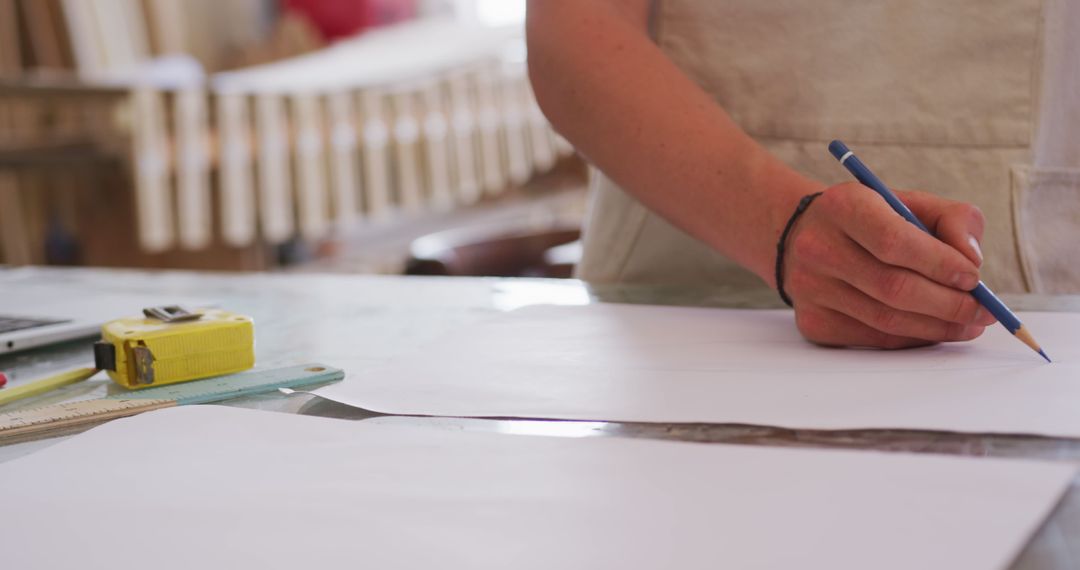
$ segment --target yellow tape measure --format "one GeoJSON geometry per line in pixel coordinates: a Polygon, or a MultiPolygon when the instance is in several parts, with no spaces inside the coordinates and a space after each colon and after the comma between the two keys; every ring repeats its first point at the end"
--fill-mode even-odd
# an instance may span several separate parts
{"type": "Polygon", "coordinates": [[[112,380],[128,389],[141,389],[233,373],[252,368],[254,364],[254,326],[251,317],[216,309],[204,309],[189,311],[177,306],[144,308],[145,318],[125,318],[108,322],[102,328],[102,340],[94,344],[96,368],[106,371],[112,380]]]}

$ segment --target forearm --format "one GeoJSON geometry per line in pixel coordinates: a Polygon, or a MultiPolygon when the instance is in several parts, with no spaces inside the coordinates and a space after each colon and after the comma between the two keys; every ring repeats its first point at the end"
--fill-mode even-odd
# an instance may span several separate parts
{"type": "Polygon", "coordinates": [[[704,91],[676,67],[647,37],[642,13],[622,13],[608,1],[584,0],[535,0],[528,9],[529,71],[541,106],[556,128],[608,176],[652,210],[772,283],[776,238],[800,197],[823,188],[782,164],[744,133],[704,91]]]}

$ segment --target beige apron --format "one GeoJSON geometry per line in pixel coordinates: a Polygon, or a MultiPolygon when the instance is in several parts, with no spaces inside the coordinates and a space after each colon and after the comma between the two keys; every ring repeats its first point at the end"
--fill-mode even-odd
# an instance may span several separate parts
{"type": "MultiPolygon", "coordinates": [[[[842,138],[893,188],[924,190],[980,206],[986,217],[984,280],[999,292],[1080,289],[1080,263],[1061,264],[1060,259],[1075,259],[1077,229],[1065,239],[1039,245],[1040,258],[1026,241],[1057,209],[1029,196],[1031,150],[1038,109],[1041,66],[1042,0],[911,0],[852,2],[847,0],[657,0],[652,18],[655,40],[668,56],[715,99],[743,129],[788,165],[828,185],[853,180],[826,151],[829,140],[842,138]]],[[[599,172],[594,172],[591,211],[586,227],[580,277],[593,282],[717,284],[749,288],[766,286],[760,279],[652,213],[599,172]]],[[[1075,210],[1058,214],[1057,227],[1078,228],[1075,210]]],[[[1080,185],[1063,190],[1076,206],[1080,185]]]]}

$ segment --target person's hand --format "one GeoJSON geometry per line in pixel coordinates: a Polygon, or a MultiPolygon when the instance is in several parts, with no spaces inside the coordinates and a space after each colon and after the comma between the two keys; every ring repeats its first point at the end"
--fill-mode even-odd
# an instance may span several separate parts
{"type": "Polygon", "coordinates": [[[854,182],[830,187],[810,205],[789,234],[784,258],[783,287],[793,302],[798,329],[806,339],[822,345],[903,348],[939,342],[972,340],[996,320],[967,292],[977,286],[982,255],[978,245],[984,230],[984,217],[977,207],[919,192],[896,193],[936,237],[928,235],[893,211],[877,193],[854,182]]]}

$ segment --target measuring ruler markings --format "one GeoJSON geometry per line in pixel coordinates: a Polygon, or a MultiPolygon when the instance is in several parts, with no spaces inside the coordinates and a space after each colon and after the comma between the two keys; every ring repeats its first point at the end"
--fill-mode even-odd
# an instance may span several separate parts
{"type": "Polygon", "coordinates": [[[85,430],[110,420],[177,405],[201,404],[226,400],[232,398],[276,391],[280,388],[292,388],[341,380],[345,376],[342,370],[319,364],[309,364],[268,370],[258,370],[201,380],[127,392],[99,399],[63,403],[0,414],[0,445],[62,435],[85,430]]]}

